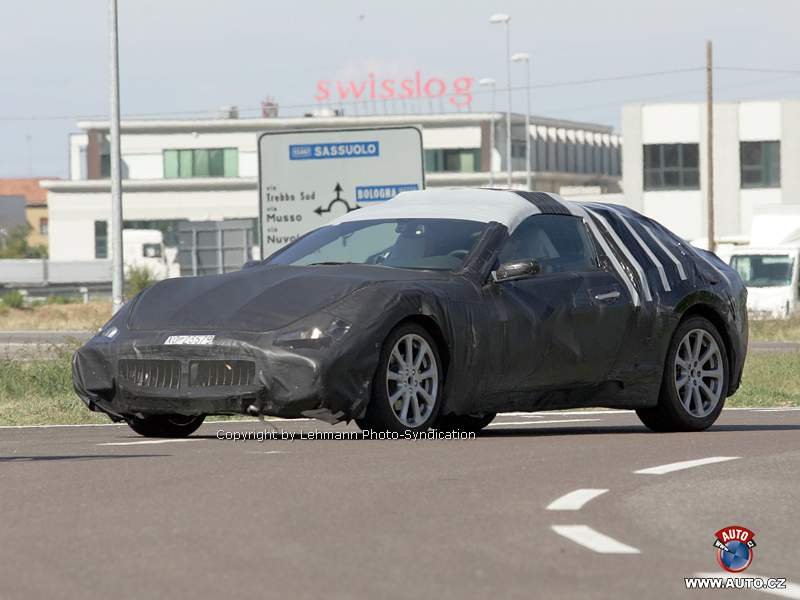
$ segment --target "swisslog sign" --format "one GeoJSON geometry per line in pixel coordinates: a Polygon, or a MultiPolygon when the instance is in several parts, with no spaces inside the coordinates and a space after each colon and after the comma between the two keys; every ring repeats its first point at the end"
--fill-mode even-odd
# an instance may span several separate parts
{"type": "Polygon", "coordinates": [[[259,162],[259,213],[262,257],[266,257],[309,231],[325,224],[334,218],[365,205],[383,202],[402,192],[425,188],[421,131],[416,126],[365,129],[321,130],[304,130],[263,133],[258,140],[259,162]]]}

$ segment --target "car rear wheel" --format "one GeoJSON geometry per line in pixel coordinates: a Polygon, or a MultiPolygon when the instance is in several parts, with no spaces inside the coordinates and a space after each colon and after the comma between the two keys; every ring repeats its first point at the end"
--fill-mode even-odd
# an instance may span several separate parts
{"type": "Polygon", "coordinates": [[[202,424],[205,418],[205,415],[195,416],[173,415],[153,415],[142,418],[136,417],[128,417],[126,421],[130,428],[137,433],[146,437],[169,438],[180,438],[187,437],[196,431],[202,424]]]}
{"type": "Polygon", "coordinates": [[[356,422],[363,429],[403,433],[407,431],[424,431],[432,426],[439,414],[444,378],[437,343],[426,329],[414,323],[406,323],[393,330],[384,342],[372,388],[372,397],[364,417],[356,422]]]}
{"type": "Polygon", "coordinates": [[[479,432],[490,424],[496,416],[496,412],[483,415],[452,415],[440,416],[436,423],[435,427],[440,430],[444,431],[479,432]]]}
{"type": "Polygon", "coordinates": [[[723,408],[728,389],[728,359],[725,345],[716,327],[704,317],[691,317],[679,325],[669,346],[658,403],[655,407],[638,409],[637,414],[642,422],[653,431],[699,431],[707,429],[715,422],[723,408]]]}

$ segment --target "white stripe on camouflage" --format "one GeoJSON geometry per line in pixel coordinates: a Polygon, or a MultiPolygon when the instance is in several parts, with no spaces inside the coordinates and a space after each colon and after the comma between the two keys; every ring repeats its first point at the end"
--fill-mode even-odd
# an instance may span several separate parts
{"type": "Polygon", "coordinates": [[[660,248],[665,252],[674,263],[676,267],[681,280],[686,280],[687,278],[685,271],[681,262],[659,239],[655,233],[644,223],[641,224],[643,228],[660,248]]]}
{"type": "Polygon", "coordinates": [[[631,234],[656,268],[658,270],[661,281],[665,291],[671,291],[671,287],[667,278],[663,265],[653,253],[649,247],[636,232],[622,212],[607,205],[608,210],[616,215],[631,234]]]}
{"type": "Polygon", "coordinates": [[[641,301],[638,292],[619,262],[604,237],[599,230],[584,208],[576,203],[569,202],[551,194],[559,202],[566,207],[569,212],[575,216],[581,217],[590,229],[595,238],[600,245],[611,262],[618,275],[628,289],[632,302],[634,306],[641,306],[641,301]]]}
{"type": "Polygon", "coordinates": [[[637,272],[646,301],[653,301],[652,297],[645,273],[641,266],[604,217],[598,213],[592,210],[587,208],[588,212],[598,219],[623,253],[627,259],[637,272]]]}

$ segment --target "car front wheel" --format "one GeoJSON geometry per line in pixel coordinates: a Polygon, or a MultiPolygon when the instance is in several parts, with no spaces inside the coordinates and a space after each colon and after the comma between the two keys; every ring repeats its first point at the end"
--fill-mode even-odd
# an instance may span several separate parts
{"type": "Polygon", "coordinates": [[[203,423],[205,416],[163,415],[153,415],[142,418],[138,417],[128,417],[126,421],[130,428],[137,433],[146,437],[169,438],[182,438],[187,437],[196,431],[203,423]]]}
{"type": "Polygon", "coordinates": [[[372,397],[364,417],[356,422],[363,430],[390,431],[400,433],[408,431],[425,431],[433,425],[439,412],[444,381],[444,375],[436,342],[426,329],[414,322],[401,325],[392,331],[384,342],[372,388],[372,397]]]}
{"type": "Polygon", "coordinates": [[[715,422],[723,408],[728,389],[728,359],[725,345],[716,327],[704,317],[691,317],[679,325],[673,337],[668,350],[659,398],[657,406],[638,409],[637,414],[642,422],[653,431],[699,431],[707,429],[715,422]]]}

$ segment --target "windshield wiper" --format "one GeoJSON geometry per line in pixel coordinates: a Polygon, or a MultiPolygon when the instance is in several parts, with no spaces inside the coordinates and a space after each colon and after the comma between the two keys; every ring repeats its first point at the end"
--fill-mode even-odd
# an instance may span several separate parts
{"type": "Polygon", "coordinates": [[[337,265],[358,264],[363,264],[361,263],[352,262],[346,261],[324,261],[320,262],[309,263],[307,266],[333,266],[337,265]]]}

